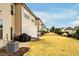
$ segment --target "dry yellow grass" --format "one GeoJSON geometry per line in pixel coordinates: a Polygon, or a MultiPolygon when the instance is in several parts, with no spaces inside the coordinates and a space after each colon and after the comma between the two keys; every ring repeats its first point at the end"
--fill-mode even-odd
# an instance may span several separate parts
{"type": "Polygon", "coordinates": [[[63,37],[53,33],[49,33],[45,34],[44,36],[42,36],[40,40],[32,42],[30,42],[30,51],[28,53],[29,56],[79,56],[79,40],[76,40],[72,38],[63,37]]]}

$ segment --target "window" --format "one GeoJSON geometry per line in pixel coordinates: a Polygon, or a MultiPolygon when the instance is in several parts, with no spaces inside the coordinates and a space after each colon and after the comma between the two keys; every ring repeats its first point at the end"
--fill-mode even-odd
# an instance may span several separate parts
{"type": "Polygon", "coordinates": [[[33,18],[32,21],[33,22],[34,22],[33,18]]]}
{"type": "Polygon", "coordinates": [[[29,17],[25,12],[24,15],[28,20],[29,18],[29,17]]]}
{"type": "Polygon", "coordinates": [[[3,22],[1,18],[0,20],[0,39],[2,39],[3,35],[3,22]]]}
{"type": "Polygon", "coordinates": [[[13,5],[11,5],[11,15],[13,15],[13,5]]]}

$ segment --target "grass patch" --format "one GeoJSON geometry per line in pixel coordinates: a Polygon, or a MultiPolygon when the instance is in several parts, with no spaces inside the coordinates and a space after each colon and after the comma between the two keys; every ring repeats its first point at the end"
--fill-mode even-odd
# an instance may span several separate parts
{"type": "Polygon", "coordinates": [[[74,38],[71,38],[60,36],[54,33],[48,33],[46,34],[40,38],[40,40],[32,42],[30,42],[30,49],[28,53],[29,56],[79,56],[79,40],[75,40],[74,38]]]}

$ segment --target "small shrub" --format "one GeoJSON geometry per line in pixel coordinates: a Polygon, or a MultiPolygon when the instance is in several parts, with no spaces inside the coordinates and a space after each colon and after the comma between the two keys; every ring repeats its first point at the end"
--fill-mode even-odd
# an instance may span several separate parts
{"type": "Polygon", "coordinates": [[[78,40],[79,38],[79,27],[76,31],[75,36],[78,40]]]}
{"type": "Polygon", "coordinates": [[[64,33],[62,31],[58,31],[57,34],[62,35],[64,33]]]}
{"type": "Polygon", "coordinates": [[[55,26],[53,26],[52,28],[51,26],[50,32],[54,32],[55,30],[55,26]]]}
{"type": "Polygon", "coordinates": [[[41,35],[43,35],[47,32],[45,30],[41,30],[41,35]]]}
{"type": "Polygon", "coordinates": [[[17,36],[14,36],[14,41],[19,41],[19,35],[15,35],[17,36]]]}
{"type": "Polygon", "coordinates": [[[73,37],[73,35],[68,33],[67,32],[67,37],[73,37]]]}
{"type": "Polygon", "coordinates": [[[27,42],[31,40],[31,36],[30,36],[25,33],[21,34],[19,37],[19,41],[22,42],[27,42]]]}

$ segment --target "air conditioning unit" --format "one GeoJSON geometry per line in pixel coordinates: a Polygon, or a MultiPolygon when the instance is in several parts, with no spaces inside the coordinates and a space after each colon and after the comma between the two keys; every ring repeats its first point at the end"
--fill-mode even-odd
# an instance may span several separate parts
{"type": "Polygon", "coordinates": [[[17,41],[10,41],[12,42],[8,42],[6,48],[7,52],[17,52],[19,49],[19,42],[17,41]]]}

